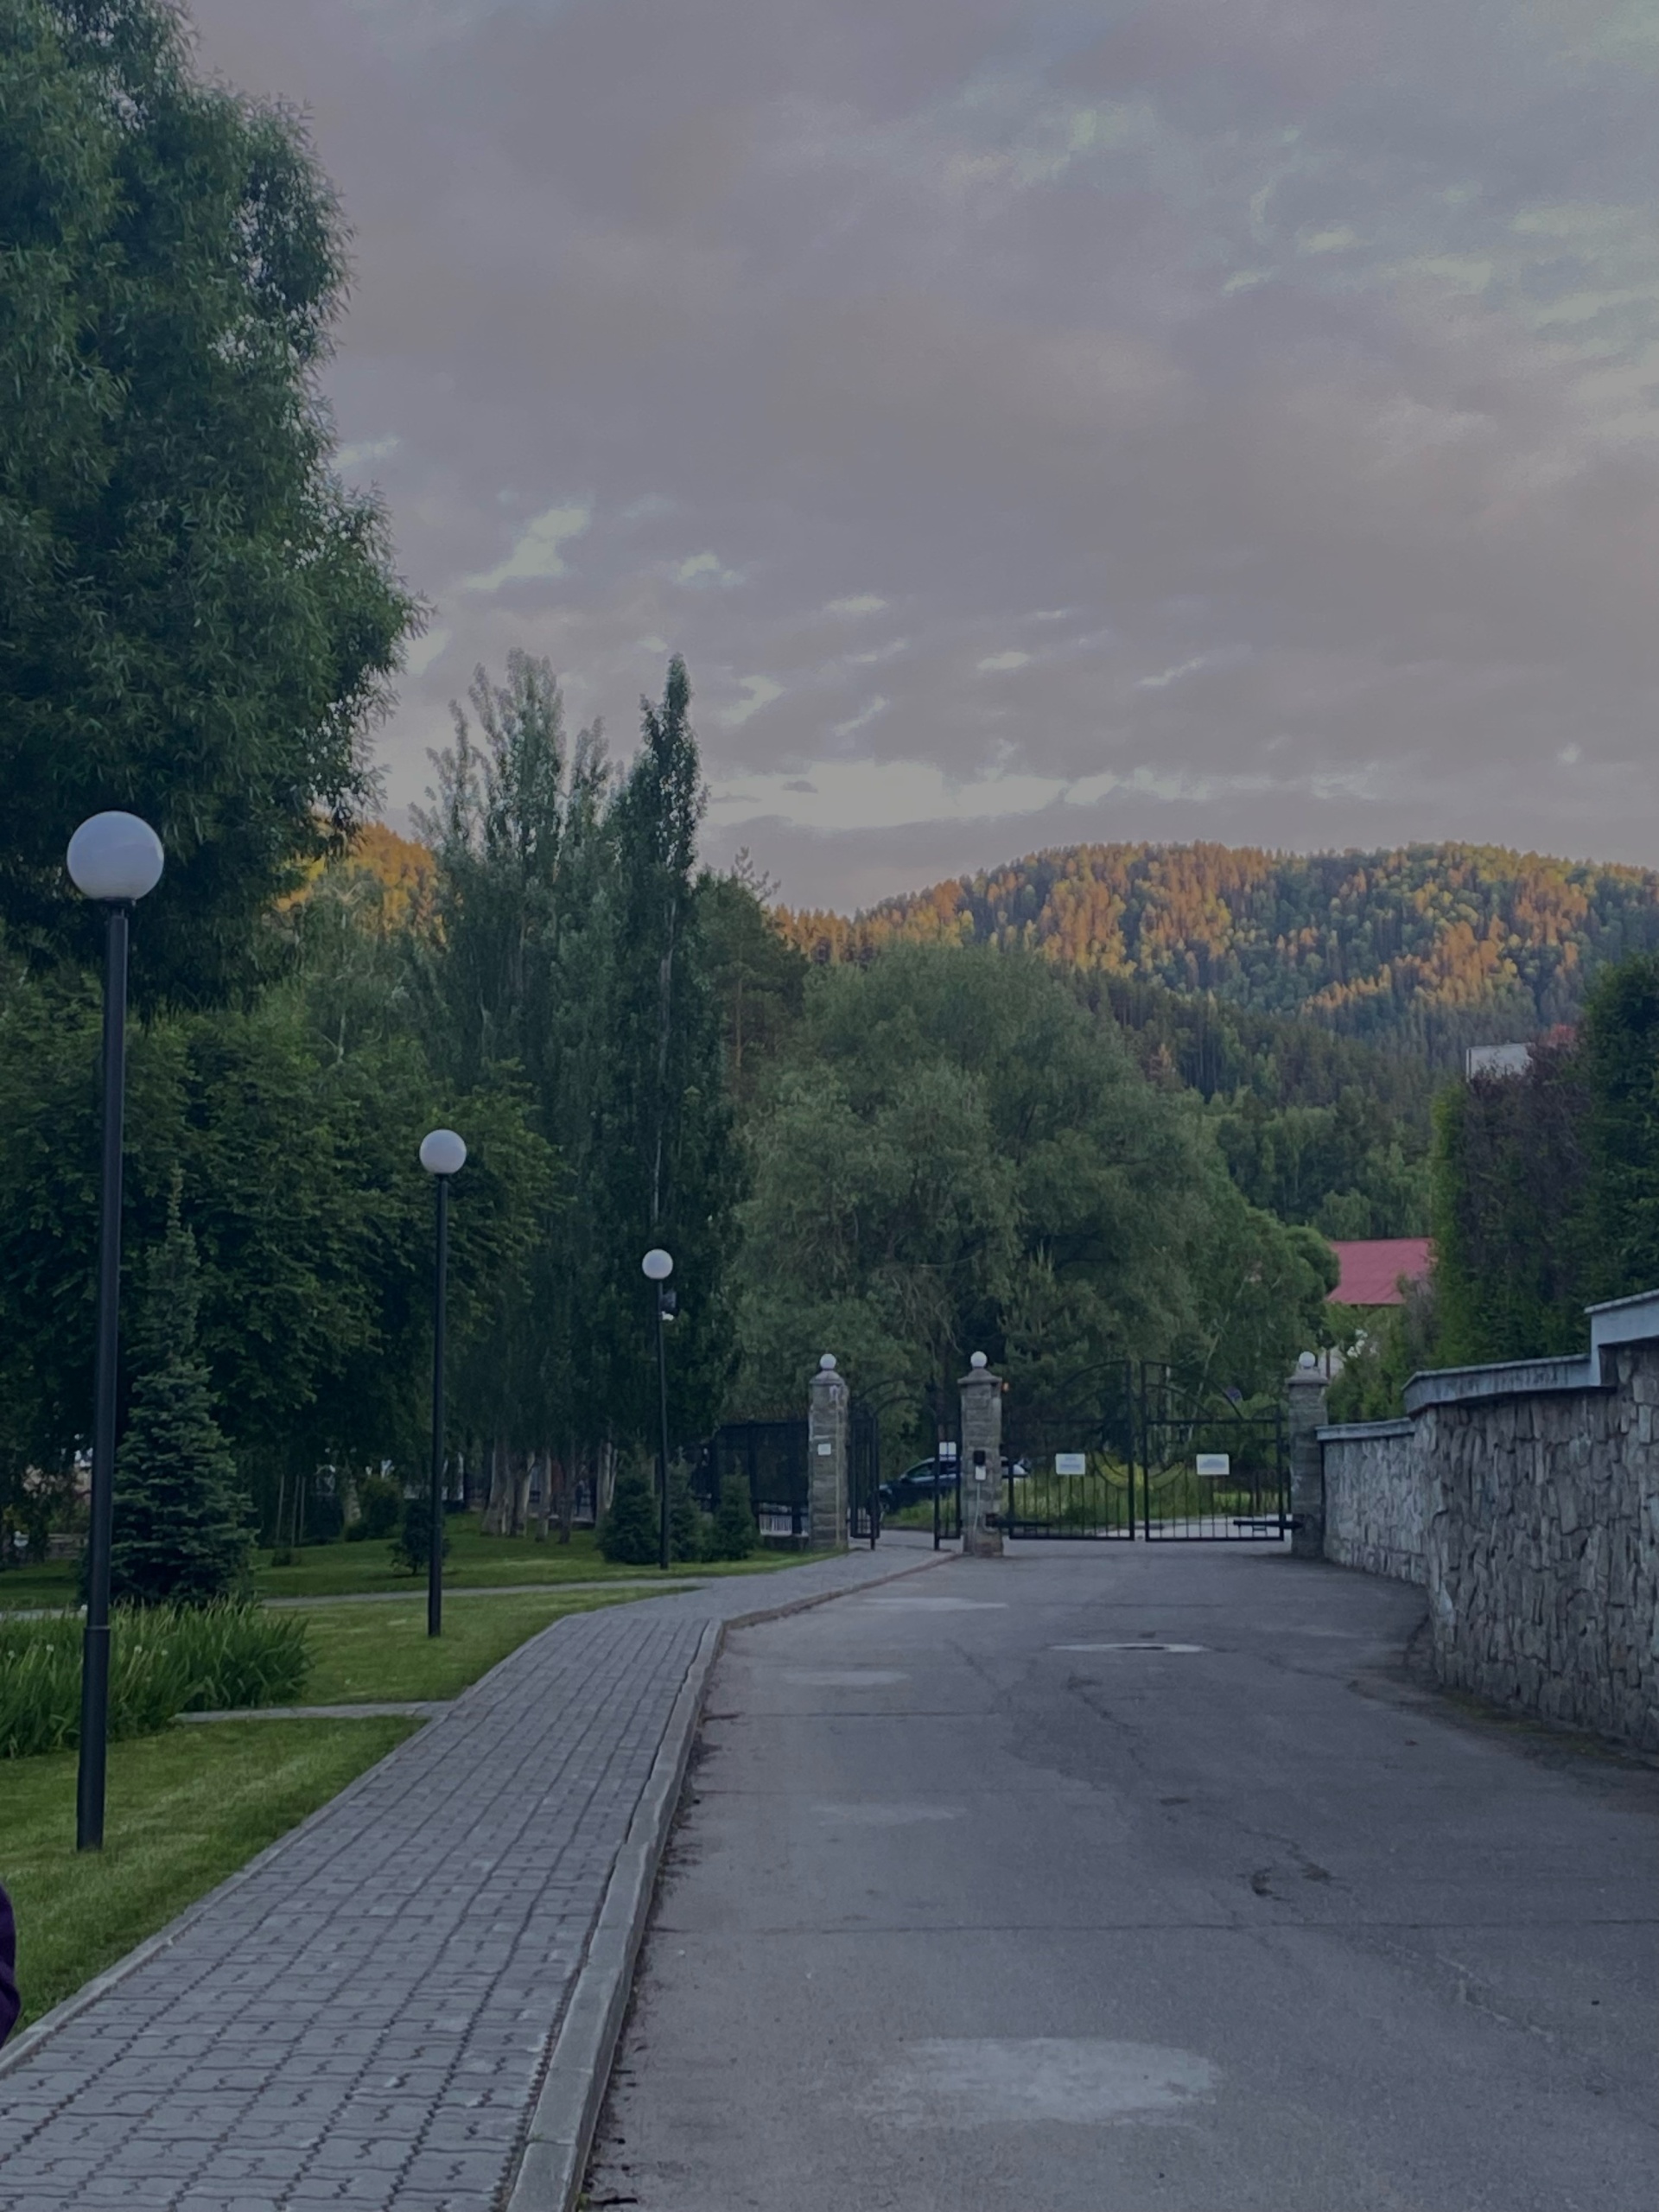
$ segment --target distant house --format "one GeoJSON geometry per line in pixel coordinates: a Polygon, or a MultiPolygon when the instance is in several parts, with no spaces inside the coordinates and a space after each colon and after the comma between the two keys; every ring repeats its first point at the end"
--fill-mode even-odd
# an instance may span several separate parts
{"type": "Polygon", "coordinates": [[[1524,1076],[1528,1071],[1531,1059],[1531,1046],[1522,1042],[1471,1046],[1465,1050],[1465,1075],[1470,1079],[1483,1076],[1524,1076]]]}
{"type": "Polygon", "coordinates": [[[1329,1294],[1329,1302],[1362,1308],[1392,1306],[1405,1303],[1400,1282],[1415,1283],[1426,1280],[1431,1268],[1432,1244],[1427,1237],[1362,1240],[1331,1240],[1341,1269],[1338,1284],[1329,1294]]]}

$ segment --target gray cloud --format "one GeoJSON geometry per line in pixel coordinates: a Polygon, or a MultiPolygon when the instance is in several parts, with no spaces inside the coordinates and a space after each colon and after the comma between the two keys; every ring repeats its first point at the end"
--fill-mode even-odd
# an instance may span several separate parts
{"type": "Polygon", "coordinates": [[[849,901],[1051,842],[1106,836],[1210,836],[1301,846],[1453,835],[1653,860],[1659,531],[1659,253],[1650,168],[1659,29],[1628,0],[1159,0],[1156,5],[960,0],[194,0],[205,61],[250,90],[302,103],[357,231],[357,286],[331,382],[348,470],[383,486],[406,572],[435,608],[384,743],[392,801],[414,798],[473,664],[521,643],[553,658],[578,715],[603,712],[623,742],[669,648],[690,658],[712,786],[711,848],[748,844],[796,899],[849,901]]]}

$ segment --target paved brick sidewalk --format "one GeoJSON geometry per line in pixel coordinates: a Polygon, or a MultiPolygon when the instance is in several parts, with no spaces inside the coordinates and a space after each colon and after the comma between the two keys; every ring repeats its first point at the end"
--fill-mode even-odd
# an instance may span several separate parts
{"type": "Polygon", "coordinates": [[[630,1821],[707,1623],[893,1574],[911,1561],[889,1547],[805,1567],[766,1582],[724,1580],[675,1598],[567,1618],[534,1640],[209,1904],[181,1934],[119,1980],[0,2078],[0,2209],[6,2212],[119,2205],[132,2212],[266,2212],[334,2204],[365,2212],[487,2212],[504,2191],[550,2045],[630,1821]]]}

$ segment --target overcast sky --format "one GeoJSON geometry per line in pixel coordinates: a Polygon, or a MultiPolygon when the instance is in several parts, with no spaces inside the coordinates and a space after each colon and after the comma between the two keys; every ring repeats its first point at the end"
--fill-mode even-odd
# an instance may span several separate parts
{"type": "Polygon", "coordinates": [[[405,575],[434,609],[382,745],[392,809],[420,796],[451,698],[517,643],[552,658],[576,721],[601,713],[624,750],[671,648],[690,663],[717,858],[746,843],[794,901],[850,905],[1052,843],[1128,836],[1324,847],[1452,836],[1659,863],[1659,232],[1654,221],[1656,0],[193,0],[207,67],[304,107],[355,232],[355,292],[330,380],[346,473],[381,486],[405,575]]]}

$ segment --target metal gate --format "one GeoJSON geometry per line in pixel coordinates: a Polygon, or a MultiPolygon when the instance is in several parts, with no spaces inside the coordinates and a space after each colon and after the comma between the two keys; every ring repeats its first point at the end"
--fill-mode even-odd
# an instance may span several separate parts
{"type": "Polygon", "coordinates": [[[1004,1407],[1002,1497],[998,1519],[1005,1536],[1073,1540],[1130,1540],[1135,1533],[1136,1461],[1135,1378],[1129,1362],[1112,1361],[1012,1392],[1004,1407]]]}
{"type": "Polygon", "coordinates": [[[1137,1389],[1141,1533],[1147,1541],[1281,1541],[1290,1532],[1288,1459],[1283,1407],[1248,1414],[1236,1395],[1198,1393],[1175,1380],[1166,1368],[1142,1365],[1137,1389]]]}
{"type": "Polygon", "coordinates": [[[1288,1463],[1283,1408],[1249,1413],[1233,1394],[1206,1392],[1181,1382],[1165,1364],[1123,1360],[1101,1363],[1053,1383],[1018,1387],[1005,1405],[1001,1527],[1009,1539],[1240,1541],[1281,1540],[1290,1532],[1288,1463]]]}
{"type": "Polygon", "coordinates": [[[874,1411],[856,1400],[850,1408],[848,1441],[848,1495],[849,1533],[850,1540],[875,1545],[880,1531],[880,1422],[874,1411]]]}
{"type": "Polygon", "coordinates": [[[734,1476],[746,1482],[759,1535],[764,1543],[804,1545],[810,1541],[810,1503],[808,1422],[804,1419],[734,1421],[722,1424],[705,1447],[693,1486],[708,1511],[716,1509],[723,1484],[734,1476]]]}

